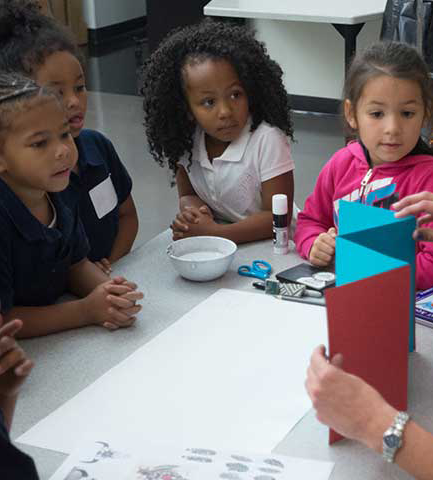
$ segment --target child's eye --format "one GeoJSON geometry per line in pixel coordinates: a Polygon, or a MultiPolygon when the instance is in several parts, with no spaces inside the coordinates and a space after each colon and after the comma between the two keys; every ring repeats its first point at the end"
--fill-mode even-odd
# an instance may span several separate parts
{"type": "Polygon", "coordinates": [[[201,104],[206,107],[210,107],[214,106],[215,102],[213,99],[206,99],[202,100],[201,104]]]}
{"type": "Polygon", "coordinates": [[[402,112],[402,115],[406,118],[412,118],[415,114],[415,112],[411,111],[406,111],[402,112]]]}
{"type": "Polygon", "coordinates": [[[35,142],[30,145],[31,148],[42,148],[46,146],[47,144],[47,140],[40,140],[42,141],[35,142]]]}
{"type": "Polygon", "coordinates": [[[79,85],[75,87],[75,91],[78,93],[84,92],[86,89],[85,85],[79,85]]]}
{"type": "Polygon", "coordinates": [[[232,96],[233,99],[236,99],[242,96],[243,92],[239,91],[234,91],[231,96],[232,96]]]}
{"type": "Polygon", "coordinates": [[[68,131],[70,130],[66,131],[61,134],[61,138],[64,139],[68,139],[70,135],[70,131],[68,131]]]}
{"type": "Polygon", "coordinates": [[[382,117],[383,116],[383,112],[379,111],[373,111],[375,112],[370,112],[370,116],[374,117],[372,118],[377,118],[377,119],[382,117]]]}

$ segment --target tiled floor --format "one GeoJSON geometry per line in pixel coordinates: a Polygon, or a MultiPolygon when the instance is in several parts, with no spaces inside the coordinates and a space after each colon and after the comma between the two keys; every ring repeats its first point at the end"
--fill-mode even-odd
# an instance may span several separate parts
{"type": "MultiPolygon", "coordinates": [[[[85,126],[102,131],[111,139],[133,179],[133,196],[139,213],[140,227],[135,246],[142,244],[167,228],[177,211],[177,190],[170,187],[171,176],[169,172],[158,165],[149,154],[143,126],[142,102],[140,97],[121,93],[135,93],[137,84],[136,71],[146,53],[146,44],[135,41],[118,51],[109,51],[97,57],[87,55],[87,77],[89,89],[89,106],[85,126]],[[137,45],[144,48],[138,50],[137,45]]],[[[293,155],[296,164],[295,177],[295,201],[301,208],[306,197],[312,190],[321,167],[337,149],[343,146],[344,139],[340,119],[334,116],[295,113],[294,117],[296,141],[293,145],[293,155]]]]}

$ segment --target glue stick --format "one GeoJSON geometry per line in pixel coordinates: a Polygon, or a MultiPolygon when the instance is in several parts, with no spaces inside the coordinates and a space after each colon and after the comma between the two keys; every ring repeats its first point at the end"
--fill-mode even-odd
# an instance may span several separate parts
{"type": "Polygon", "coordinates": [[[284,194],[277,194],[272,196],[273,229],[273,237],[274,253],[279,254],[288,254],[288,228],[287,221],[288,205],[287,196],[284,194]]]}

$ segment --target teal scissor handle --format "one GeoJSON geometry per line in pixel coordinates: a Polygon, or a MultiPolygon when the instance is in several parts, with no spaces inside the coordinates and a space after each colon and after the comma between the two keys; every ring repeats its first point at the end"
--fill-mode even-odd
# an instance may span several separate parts
{"type": "Polygon", "coordinates": [[[258,278],[263,280],[269,278],[271,270],[271,265],[267,262],[263,260],[256,260],[252,262],[252,266],[246,265],[241,265],[238,269],[238,274],[242,276],[246,276],[258,278]]]}

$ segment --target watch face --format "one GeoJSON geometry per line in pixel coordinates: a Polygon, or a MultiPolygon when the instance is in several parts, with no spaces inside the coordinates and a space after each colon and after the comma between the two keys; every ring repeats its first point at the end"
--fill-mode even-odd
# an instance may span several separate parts
{"type": "Polygon", "coordinates": [[[397,435],[393,434],[389,434],[384,437],[384,441],[386,445],[390,448],[394,448],[398,447],[400,442],[400,438],[397,435]]]}

